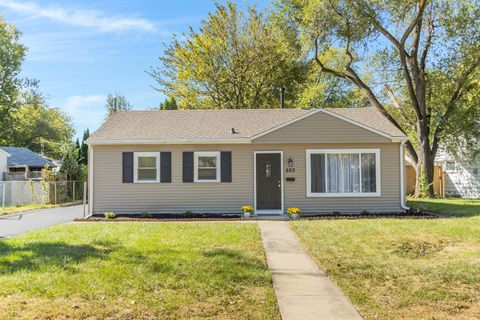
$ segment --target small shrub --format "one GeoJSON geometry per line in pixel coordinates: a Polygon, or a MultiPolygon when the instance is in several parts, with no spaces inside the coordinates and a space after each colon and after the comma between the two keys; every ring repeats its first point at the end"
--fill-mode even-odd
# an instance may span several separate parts
{"type": "Polygon", "coordinates": [[[184,217],[189,218],[193,218],[194,216],[193,212],[188,210],[188,212],[187,210],[184,214],[184,217]]]}
{"type": "Polygon", "coordinates": [[[297,215],[301,213],[301,209],[296,207],[291,207],[287,209],[287,214],[292,215],[297,214],[297,215]]]}
{"type": "Polygon", "coordinates": [[[333,215],[341,215],[341,212],[339,211],[333,211],[333,215]]]}
{"type": "Polygon", "coordinates": [[[253,213],[254,209],[252,206],[244,206],[241,208],[242,212],[247,213],[247,212],[249,213],[253,213]]]}
{"type": "Polygon", "coordinates": [[[363,215],[368,215],[371,213],[367,210],[362,210],[360,214],[363,215]]]}
{"type": "Polygon", "coordinates": [[[104,215],[105,219],[114,219],[116,216],[117,215],[113,212],[104,212],[104,215]]]}
{"type": "Polygon", "coordinates": [[[152,216],[152,214],[146,211],[145,211],[141,213],[141,218],[151,218],[152,216]]]}
{"type": "Polygon", "coordinates": [[[424,212],[426,211],[424,207],[422,207],[412,208],[414,207],[410,208],[407,212],[408,214],[419,215],[426,213],[424,212]]]}

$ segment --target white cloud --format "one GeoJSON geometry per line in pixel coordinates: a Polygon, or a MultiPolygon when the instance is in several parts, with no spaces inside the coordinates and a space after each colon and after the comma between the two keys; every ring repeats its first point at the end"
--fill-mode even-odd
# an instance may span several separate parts
{"type": "Polygon", "coordinates": [[[77,134],[82,133],[84,129],[88,128],[92,131],[96,130],[102,123],[105,117],[105,107],[106,95],[89,95],[87,96],[71,96],[67,98],[64,104],[60,108],[68,114],[72,118],[77,134]]]}
{"type": "Polygon", "coordinates": [[[157,26],[151,21],[144,19],[121,16],[111,16],[96,10],[68,10],[64,8],[51,6],[45,7],[32,2],[25,2],[4,0],[0,0],[0,6],[31,17],[32,18],[45,18],[70,25],[82,27],[93,28],[105,32],[140,31],[152,32],[157,31],[157,26]]]}

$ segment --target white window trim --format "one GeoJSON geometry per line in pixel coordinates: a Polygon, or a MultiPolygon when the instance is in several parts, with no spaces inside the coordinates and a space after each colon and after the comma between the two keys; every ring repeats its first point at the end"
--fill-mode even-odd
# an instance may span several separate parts
{"type": "Polygon", "coordinates": [[[220,176],[220,151],[207,151],[205,152],[194,152],[194,182],[220,182],[221,177],[220,176]],[[200,157],[216,157],[216,178],[215,180],[211,179],[199,179],[198,176],[198,158],[200,157]]]}
{"type": "MultiPolygon", "coordinates": [[[[306,189],[307,197],[381,197],[381,170],[380,153],[380,149],[306,149],[306,189]],[[342,153],[355,154],[359,154],[360,165],[361,163],[361,158],[360,154],[365,153],[374,153],[376,162],[376,184],[377,190],[373,193],[362,192],[348,193],[319,193],[311,191],[311,154],[340,154],[342,153]]],[[[361,167],[360,169],[360,184],[361,182],[361,167]]]]}
{"type": "Polygon", "coordinates": [[[134,152],[134,183],[156,183],[160,182],[160,153],[158,152],[134,152]],[[156,179],[147,181],[148,180],[138,180],[138,158],[140,157],[155,157],[156,159],[156,179]]]}

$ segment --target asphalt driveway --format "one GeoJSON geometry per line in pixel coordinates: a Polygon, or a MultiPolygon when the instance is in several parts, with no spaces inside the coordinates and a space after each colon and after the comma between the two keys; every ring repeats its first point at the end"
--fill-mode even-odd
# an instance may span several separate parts
{"type": "Polygon", "coordinates": [[[77,206],[61,207],[35,210],[26,212],[2,216],[0,216],[0,238],[17,236],[27,232],[42,228],[70,222],[77,218],[83,217],[83,205],[75,205],[77,206]]]}

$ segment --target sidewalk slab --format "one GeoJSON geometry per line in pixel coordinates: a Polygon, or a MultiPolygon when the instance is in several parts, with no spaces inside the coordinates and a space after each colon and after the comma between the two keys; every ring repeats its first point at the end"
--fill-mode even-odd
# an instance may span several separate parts
{"type": "Polygon", "coordinates": [[[345,295],[336,287],[323,270],[319,268],[308,252],[304,248],[286,222],[280,221],[259,221],[262,239],[269,268],[272,274],[273,284],[281,314],[283,320],[293,320],[299,319],[306,320],[313,319],[320,320],[324,319],[333,320],[358,320],[363,319],[345,295]]]}

